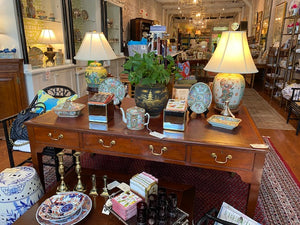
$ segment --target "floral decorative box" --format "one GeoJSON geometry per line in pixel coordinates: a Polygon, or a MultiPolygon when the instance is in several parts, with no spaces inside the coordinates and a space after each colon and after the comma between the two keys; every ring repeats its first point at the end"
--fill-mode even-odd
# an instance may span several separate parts
{"type": "Polygon", "coordinates": [[[69,100],[65,101],[67,102],[58,105],[53,108],[54,112],[60,117],[75,117],[79,116],[81,111],[85,106],[84,104],[76,103],[69,100]]]}

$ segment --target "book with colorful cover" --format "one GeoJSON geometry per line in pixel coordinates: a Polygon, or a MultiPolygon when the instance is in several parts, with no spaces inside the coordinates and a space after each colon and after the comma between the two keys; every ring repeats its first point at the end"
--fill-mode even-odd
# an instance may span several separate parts
{"type": "Polygon", "coordinates": [[[187,108],[187,102],[186,100],[174,99],[169,99],[167,104],[166,109],[168,111],[174,111],[185,112],[187,108]]]}

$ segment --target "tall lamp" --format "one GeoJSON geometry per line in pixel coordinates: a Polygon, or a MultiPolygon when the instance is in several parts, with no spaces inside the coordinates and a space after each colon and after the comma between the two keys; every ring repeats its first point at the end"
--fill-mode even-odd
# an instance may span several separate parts
{"type": "Polygon", "coordinates": [[[109,60],[114,59],[117,57],[106,39],[103,33],[99,33],[95,32],[87,32],[77,53],[74,59],[79,60],[83,60],[87,61],[92,60],[96,61],[92,63],[86,68],[85,74],[85,78],[88,86],[87,89],[89,92],[94,93],[98,92],[98,87],[101,82],[107,77],[107,70],[103,67],[101,63],[95,62],[102,60],[109,60]]]}
{"type": "Polygon", "coordinates": [[[225,101],[229,101],[229,108],[233,111],[238,111],[239,105],[244,93],[245,86],[245,82],[244,77],[239,73],[246,74],[250,74],[258,72],[251,55],[245,31],[227,31],[223,32],[217,47],[211,58],[208,63],[203,70],[214,72],[218,72],[214,79],[213,84],[213,94],[215,103],[217,109],[223,109],[225,101]]]}
{"type": "Polygon", "coordinates": [[[47,47],[47,51],[43,54],[48,58],[46,61],[46,65],[48,62],[52,63],[52,66],[54,63],[54,57],[56,53],[53,50],[53,48],[51,44],[58,44],[58,41],[53,31],[54,30],[48,29],[43,29],[40,34],[40,35],[38,39],[38,43],[40,44],[44,44],[48,45],[47,47]]]}

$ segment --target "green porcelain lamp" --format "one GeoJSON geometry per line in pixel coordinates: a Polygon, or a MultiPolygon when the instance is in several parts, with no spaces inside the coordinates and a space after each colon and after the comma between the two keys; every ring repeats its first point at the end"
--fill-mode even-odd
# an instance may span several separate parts
{"type": "Polygon", "coordinates": [[[215,103],[215,108],[220,109],[220,110],[224,109],[225,103],[227,100],[229,103],[229,107],[231,111],[238,111],[239,105],[244,93],[245,86],[245,82],[244,77],[240,74],[250,74],[258,72],[251,55],[245,31],[227,31],[223,32],[221,38],[215,51],[208,63],[203,70],[219,73],[215,77],[213,83],[213,95],[215,103]]]}
{"type": "Polygon", "coordinates": [[[117,57],[106,39],[104,33],[91,32],[87,32],[77,53],[74,59],[79,60],[88,61],[95,60],[95,62],[90,63],[85,72],[85,77],[87,84],[87,90],[91,93],[97,93],[99,84],[107,77],[107,70],[103,67],[101,63],[96,62],[102,60],[111,60],[117,58],[117,57]]]}

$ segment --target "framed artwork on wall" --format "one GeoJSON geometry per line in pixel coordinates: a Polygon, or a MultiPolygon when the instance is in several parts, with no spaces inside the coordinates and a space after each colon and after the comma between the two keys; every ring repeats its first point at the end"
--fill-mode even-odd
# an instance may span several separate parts
{"type": "Polygon", "coordinates": [[[276,4],[275,11],[273,27],[273,33],[272,37],[273,37],[272,43],[279,42],[280,40],[281,32],[282,30],[283,20],[285,16],[286,12],[286,7],[287,3],[285,2],[284,2],[277,5],[276,4]]]}

